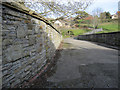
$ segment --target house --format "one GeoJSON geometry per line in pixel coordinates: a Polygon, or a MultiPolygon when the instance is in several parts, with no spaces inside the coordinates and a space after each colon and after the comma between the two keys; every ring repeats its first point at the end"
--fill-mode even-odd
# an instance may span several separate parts
{"type": "Polygon", "coordinates": [[[113,14],[115,15],[112,15],[112,19],[118,19],[118,15],[117,14],[113,14]]]}
{"type": "Polygon", "coordinates": [[[117,11],[116,14],[112,15],[112,19],[118,19],[120,16],[120,11],[117,11]]]}
{"type": "Polygon", "coordinates": [[[63,27],[64,28],[70,28],[70,23],[68,21],[62,20],[58,20],[54,22],[54,26],[57,28],[63,27]]]}
{"type": "Polygon", "coordinates": [[[84,20],[93,20],[93,17],[91,16],[87,16],[89,17],[84,18],[84,20]]]}
{"type": "Polygon", "coordinates": [[[58,20],[54,22],[55,27],[62,27],[62,23],[58,20]]]}

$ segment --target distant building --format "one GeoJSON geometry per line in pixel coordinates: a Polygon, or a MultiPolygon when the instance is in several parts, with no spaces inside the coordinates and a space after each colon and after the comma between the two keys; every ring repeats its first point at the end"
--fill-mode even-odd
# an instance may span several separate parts
{"type": "Polygon", "coordinates": [[[84,20],[93,20],[93,17],[91,16],[87,16],[89,17],[84,18],[84,20]]]}
{"type": "Polygon", "coordinates": [[[70,28],[70,24],[69,21],[63,20],[58,20],[54,22],[54,26],[57,28],[62,28],[60,27],[65,28],[70,28]]]}
{"type": "Polygon", "coordinates": [[[112,19],[118,19],[119,16],[120,18],[120,11],[117,11],[116,14],[112,15],[112,19]]]}
{"type": "Polygon", "coordinates": [[[112,19],[118,19],[118,15],[117,14],[113,14],[115,15],[112,15],[112,19]]]}
{"type": "Polygon", "coordinates": [[[58,20],[54,22],[54,25],[58,27],[61,27],[62,25],[62,23],[58,20]]]}

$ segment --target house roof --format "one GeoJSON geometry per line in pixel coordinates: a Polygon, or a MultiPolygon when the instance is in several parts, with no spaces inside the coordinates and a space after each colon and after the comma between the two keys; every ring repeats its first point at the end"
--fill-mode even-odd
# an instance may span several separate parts
{"type": "Polygon", "coordinates": [[[91,16],[87,16],[89,17],[84,18],[84,20],[92,20],[94,18],[91,16]]]}
{"type": "Polygon", "coordinates": [[[56,23],[61,23],[61,22],[57,20],[58,21],[53,22],[55,23],[58,24],[56,23]]]}

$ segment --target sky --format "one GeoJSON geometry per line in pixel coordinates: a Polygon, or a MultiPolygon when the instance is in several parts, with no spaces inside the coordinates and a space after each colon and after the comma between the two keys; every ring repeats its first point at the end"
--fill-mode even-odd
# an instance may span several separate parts
{"type": "MultiPolygon", "coordinates": [[[[85,11],[90,14],[93,15],[92,12],[93,10],[97,8],[101,8],[103,11],[103,12],[107,11],[105,12],[110,12],[111,15],[115,14],[118,10],[118,3],[120,0],[94,0],[93,2],[85,11]]],[[[75,1],[76,1],[77,0],[75,0],[75,1]]]]}
{"type": "Polygon", "coordinates": [[[90,14],[92,15],[92,11],[96,8],[100,8],[104,11],[103,12],[105,11],[108,12],[109,11],[111,15],[115,14],[118,10],[118,3],[120,0],[94,0],[94,1],[85,11],[90,14]]]}
{"type": "MultiPolygon", "coordinates": [[[[93,0],[93,3],[85,11],[90,14],[89,14],[94,15],[92,14],[92,11],[97,8],[101,8],[103,10],[104,13],[106,11],[106,12],[110,12],[111,15],[115,14],[118,11],[118,3],[120,0],[93,0]]],[[[57,1],[62,1],[63,2],[63,1],[66,2],[66,1],[71,1],[71,0],[57,0],[57,1]]],[[[51,18],[55,18],[55,16],[54,15],[50,15],[51,18]]],[[[73,0],[73,1],[82,1],[82,0],[73,0]]],[[[30,2],[31,0],[26,0],[27,2],[30,2]]],[[[50,0],[46,0],[46,1],[50,1],[50,0]]],[[[35,1],[38,1],[38,0],[35,0],[35,1]]],[[[41,0],[39,0],[40,2],[41,0]]],[[[85,0],[86,2],[87,0],[85,0]]],[[[54,0],[53,0],[54,1],[54,0]]],[[[84,0],[83,0],[84,1],[84,0]]],[[[119,6],[120,6],[120,5],[119,6]]]]}

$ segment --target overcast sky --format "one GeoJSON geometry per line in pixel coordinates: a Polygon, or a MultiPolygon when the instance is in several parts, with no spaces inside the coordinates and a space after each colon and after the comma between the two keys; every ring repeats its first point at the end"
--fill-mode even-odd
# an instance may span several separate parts
{"type": "Polygon", "coordinates": [[[93,4],[86,9],[86,13],[87,12],[90,14],[92,14],[92,11],[96,8],[102,8],[103,11],[108,11],[112,14],[115,14],[118,10],[118,3],[120,0],[94,0],[93,4]]]}

